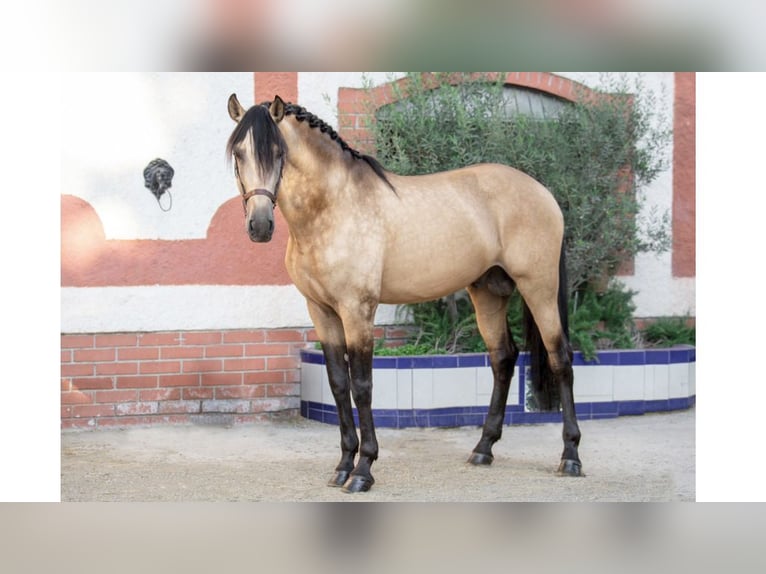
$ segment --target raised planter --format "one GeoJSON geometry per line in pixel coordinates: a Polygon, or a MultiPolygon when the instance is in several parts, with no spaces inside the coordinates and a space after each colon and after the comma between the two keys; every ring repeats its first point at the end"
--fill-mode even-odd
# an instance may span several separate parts
{"type": "MultiPolygon", "coordinates": [[[[376,426],[397,428],[418,427],[446,427],[482,425],[486,416],[493,384],[488,354],[463,354],[423,356],[375,357],[373,363],[373,414],[376,426]]],[[[694,405],[696,397],[695,380],[696,348],[688,346],[665,349],[599,351],[596,360],[587,363],[579,352],[574,355],[575,399],[578,420],[586,420],[685,409],[694,405]]],[[[337,410],[328,383],[323,354],[319,350],[301,350],[301,414],[306,418],[332,424],[338,424],[337,410]]],[[[509,394],[504,424],[517,424],[561,421],[561,413],[530,412],[526,406],[528,371],[528,354],[522,353],[517,363],[509,394]]]]}

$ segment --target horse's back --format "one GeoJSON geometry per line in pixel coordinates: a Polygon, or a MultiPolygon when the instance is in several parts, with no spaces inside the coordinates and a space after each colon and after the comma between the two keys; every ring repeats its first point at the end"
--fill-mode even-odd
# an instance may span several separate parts
{"type": "Polygon", "coordinates": [[[563,231],[563,220],[560,209],[550,192],[536,180],[516,169],[498,164],[480,164],[460,169],[423,176],[394,176],[390,178],[398,193],[386,199],[382,212],[388,228],[388,242],[384,259],[382,300],[395,303],[436,298],[462,288],[474,281],[492,266],[499,265],[510,274],[523,273],[534,261],[549,258],[550,245],[556,244],[557,254],[563,231]]]}

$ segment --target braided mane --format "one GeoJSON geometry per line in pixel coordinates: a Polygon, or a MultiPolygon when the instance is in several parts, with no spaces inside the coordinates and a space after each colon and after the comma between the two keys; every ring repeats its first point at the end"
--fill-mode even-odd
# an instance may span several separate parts
{"type": "MultiPolygon", "coordinates": [[[[326,134],[341,147],[344,152],[349,152],[354,159],[364,161],[370,166],[377,176],[381,178],[391,189],[396,191],[386,176],[385,171],[381,164],[372,156],[362,153],[348,145],[332,127],[314,114],[308,111],[303,107],[296,104],[285,103],[285,115],[293,115],[298,122],[307,122],[312,129],[317,128],[322,133],[326,134]]],[[[267,107],[272,103],[268,100],[260,105],[267,107]]]]}

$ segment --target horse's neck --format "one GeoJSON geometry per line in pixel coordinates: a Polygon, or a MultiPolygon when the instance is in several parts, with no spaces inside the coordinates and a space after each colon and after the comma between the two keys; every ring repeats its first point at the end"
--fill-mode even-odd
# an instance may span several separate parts
{"type": "Polygon", "coordinates": [[[315,212],[337,202],[344,202],[347,191],[345,184],[349,174],[355,167],[337,143],[322,135],[312,137],[294,142],[292,146],[288,142],[288,158],[283,174],[283,185],[292,205],[305,207],[308,203],[315,212]]]}

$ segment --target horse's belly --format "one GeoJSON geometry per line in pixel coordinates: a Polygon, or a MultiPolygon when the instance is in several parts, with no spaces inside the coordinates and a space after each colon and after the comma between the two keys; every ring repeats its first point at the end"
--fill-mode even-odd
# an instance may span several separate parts
{"type": "Polygon", "coordinates": [[[393,262],[389,261],[384,269],[381,285],[380,301],[384,303],[397,304],[421,302],[439,298],[464,288],[482,275],[492,264],[485,254],[471,250],[466,252],[456,252],[421,258],[405,258],[393,262]]]}

